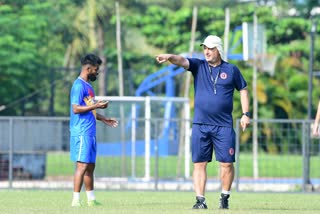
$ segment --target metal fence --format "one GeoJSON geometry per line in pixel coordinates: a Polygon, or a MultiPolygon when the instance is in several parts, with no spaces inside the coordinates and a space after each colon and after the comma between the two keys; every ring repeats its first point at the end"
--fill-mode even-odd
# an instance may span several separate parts
{"type": "MultiPolygon", "coordinates": [[[[97,132],[98,154],[95,174],[96,180],[96,188],[107,189],[132,189],[173,190],[192,190],[192,164],[190,158],[190,120],[171,118],[151,118],[147,121],[144,116],[132,118],[118,118],[123,126],[115,129],[109,128],[98,122],[97,132]],[[146,121],[149,127],[149,133],[146,134],[146,121]],[[163,130],[170,123],[169,130],[163,130]],[[184,127],[189,127],[187,132],[184,127]]],[[[243,133],[240,128],[238,119],[235,128],[237,136],[236,165],[236,174],[233,188],[239,191],[278,191],[289,192],[318,191],[320,182],[320,149],[319,138],[313,138],[310,134],[310,126],[312,121],[300,120],[274,120],[251,121],[258,123],[258,151],[257,156],[253,156],[252,135],[252,125],[243,133]],[[253,162],[257,163],[258,168],[254,168],[253,162]]],[[[72,179],[74,166],[69,157],[69,118],[37,117],[0,117],[0,188],[72,188],[72,179]]],[[[220,190],[218,164],[214,162],[208,165],[208,190],[220,190]]]]}
{"type": "Polygon", "coordinates": [[[317,170],[320,166],[320,143],[319,139],[311,135],[313,121],[303,120],[267,119],[260,119],[256,121],[252,121],[252,124],[257,122],[258,138],[258,148],[256,152],[254,150],[252,135],[254,125],[249,127],[244,133],[239,126],[239,119],[236,123],[237,141],[237,148],[236,159],[236,189],[240,191],[242,190],[265,191],[318,191],[320,182],[320,172],[317,170]]]}

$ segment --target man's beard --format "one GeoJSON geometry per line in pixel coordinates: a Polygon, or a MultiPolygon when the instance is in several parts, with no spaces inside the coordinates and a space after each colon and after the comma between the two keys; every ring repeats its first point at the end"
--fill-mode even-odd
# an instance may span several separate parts
{"type": "Polygon", "coordinates": [[[88,74],[88,79],[93,82],[94,81],[98,78],[97,77],[95,74],[88,74]]]}

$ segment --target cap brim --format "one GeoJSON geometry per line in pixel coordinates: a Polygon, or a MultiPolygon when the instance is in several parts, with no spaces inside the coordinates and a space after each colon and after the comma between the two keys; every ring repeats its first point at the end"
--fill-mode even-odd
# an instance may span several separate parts
{"type": "Polygon", "coordinates": [[[200,46],[201,46],[205,45],[206,47],[211,48],[217,47],[217,45],[211,45],[211,46],[207,44],[203,43],[201,43],[200,46]]]}

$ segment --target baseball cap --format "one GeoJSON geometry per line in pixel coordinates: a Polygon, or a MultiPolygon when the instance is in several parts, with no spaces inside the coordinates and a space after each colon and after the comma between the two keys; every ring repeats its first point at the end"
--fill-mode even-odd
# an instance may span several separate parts
{"type": "Polygon", "coordinates": [[[204,41],[200,46],[203,46],[204,45],[208,47],[209,48],[213,48],[218,46],[222,46],[222,42],[221,38],[217,37],[219,36],[210,35],[206,37],[204,41]]]}
{"type": "Polygon", "coordinates": [[[222,41],[220,37],[214,35],[210,35],[206,37],[204,41],[200,46],[203,46],[204,45],[209,48],[213,48],[215,47],[217,48],[222,59],[223,61],[224,59],[224,53],[222,47],[222,41]]]}

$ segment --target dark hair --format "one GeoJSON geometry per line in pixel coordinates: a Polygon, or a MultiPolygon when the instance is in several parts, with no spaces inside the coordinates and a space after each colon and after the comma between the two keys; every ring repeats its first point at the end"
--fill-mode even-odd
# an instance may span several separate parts
{"type": "Polygon", "coordinates": [[[88,54],[84,56],[81,59],[81,64],[82,66],[85,65],[89,64],[94,66],[99,65],[103,64],[102,63],[102,60],[97,56],[93,54],[88,54]]]}

